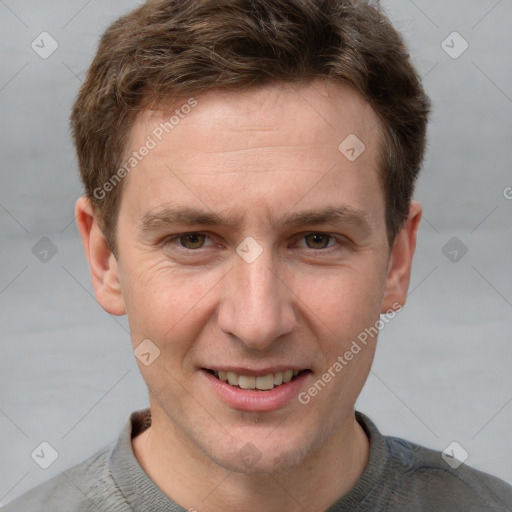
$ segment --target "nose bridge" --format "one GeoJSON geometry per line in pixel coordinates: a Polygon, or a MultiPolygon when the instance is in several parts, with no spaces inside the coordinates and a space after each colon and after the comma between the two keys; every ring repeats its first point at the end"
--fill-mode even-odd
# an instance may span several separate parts
{"type": "MultiPolygon", "coordinates": [[[[244,259],[243,254],[237,260],[230,278],[229,294],[221,308],[219,319],[221,329],[241,339],[245,344],[254,348],[264,349],[277,338],[293,329],[295,318],[289,290],[277,276],[277,269],[270,249],[258,251],[261,253],[254,259],[248,258],[244,259]]],[[[238,251],[240,255],[243,245],[238,251]]]]}

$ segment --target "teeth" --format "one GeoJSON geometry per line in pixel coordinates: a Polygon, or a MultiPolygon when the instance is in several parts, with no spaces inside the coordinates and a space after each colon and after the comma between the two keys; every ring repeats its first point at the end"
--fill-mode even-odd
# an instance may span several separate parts
{"type": "Polygon", "coordinates": [[[245,389],[254,389],[256,384],[256,379],[254,376],[250,376],[240,375],[238,378],[238,384],[240,388],[245,389]]]}
{"type": "Polygon", "coordinates": [[[250,389],[266,390],[270,390],[274,387],[290,381],[295,376],[299,374],[299,369],[290,369],[283,372],[270,373],[264,376],[259,376],[257,377],[237,374],[237,373],[228,371],[228,372],[220,370],[215,372],[215,374],[221,381],[226,382],[233,386],[238,386],[243,389],[252,390],[250,389]]]}
{"type": "Polygon", "coordinates": [[[227,377],[229,384],[233,386],[238,385],[239,378],[238,374],[237,374],[233,372],[227,372],[227,377]]]}
{"type": "Polygon", "coordinates": [[[292,379],[293,375],[293,370],[286,370],[283,375],[283,383],[287,383],[288,382],[292,379]]]}
{"type": "Polygon", "coordinates": [[[274,377],[272,373],[269,374],[265,376],[258,376],[255,380],[255,387],[260,390],[268,390],[273,389],[274,385],[274,377]]]}

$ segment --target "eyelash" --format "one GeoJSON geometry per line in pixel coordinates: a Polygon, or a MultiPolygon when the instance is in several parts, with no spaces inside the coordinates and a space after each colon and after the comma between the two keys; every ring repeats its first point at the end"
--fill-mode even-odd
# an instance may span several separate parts
{"type": "MultiPolygon", "coordinates": [[[[344,237],[332,235],[334,234],[318,231],[312,231],[299,235],[301,236],[295,238],[295,242],[300,240],[304,240],[307,236],[314,235],[318,235],[330,237],[329,243],[332,241],[336,242],[335,244],[322,248],[317,249],[308,247],[303,247],[303,249],[317,253],[322,252],[326,253],[346,246],[350,242],[344,237]]],[[[206,249],[210,246],[205,247],[203,246],[196,249],[189,249],[178,243],[179,239],[187,235],[202,235],[211,241],[212,239],[207,233],[199,232],[183,232],[164,239],[162,242],[165,247],[172,245],[179,249],[178,250],[190,253],[198,252],[202,249],[206,249]]]]}

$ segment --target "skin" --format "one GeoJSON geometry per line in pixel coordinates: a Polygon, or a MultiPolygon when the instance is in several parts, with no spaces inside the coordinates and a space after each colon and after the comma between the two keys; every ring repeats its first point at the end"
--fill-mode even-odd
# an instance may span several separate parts
{"type": "MultiPolygon", "coordinates": [[[[421,210],[420,204],[411,203],[409,215],[391,248],[386,237],[384,197],[379,176],[380,121],[366,101],[348,85],[311,83],[298,86],[275,84],[242,92],[211,92],[197,96],[198,105],[138,165],[124,181],[117,228],[118,258],[111,254],[87,198],[77,201],[76,213],[98,301],[107,312],[117,315],[127,314],[134,348],[148,338],[160,349],[160,355],[149,367],[137,362],[149,390],[152,426],[133,440],[134,453],[143,468],[160,489],[184,508],[193,507],[202,512],[230,509],[240,511],[325,510],[354,486],[368,462],[369,441],[354,416],[354,404],[370,371],[376,339],[372,339],[306,406],[295,399],[276,411],[248,412],[233,409],[218,398],[206,382],[199,368],[227,364],[259,369],[277,364],[310,369],[301,391],[307,390],[346,351],[361,332],[379,321],[379,315],[405,303],[421,210]],[[178,206],[194,208],[240,221],[236,226],[164,223],[144,231],[141,220],[166,208],[178,206]],[[343,220],[291,226],[278,223],[285,215],[329,207],[356,210],[363,221],[343,220]],[[337,148],[349,134],[355,134],[367,147],[352,163],[337,148]],[[237,254],[236,247],[249,235],[262,247],[262,254],[250,265],[237,254]],[[238,452],[248,442],[258,449],[261,458],[248,468],[238,452]],[[207,237],[192,239],[176,235],[195,231],[207,237]]],[[[166,114],[146,111],[138,116],[128,144],[128,153],[140,147],[166,114]]]]}

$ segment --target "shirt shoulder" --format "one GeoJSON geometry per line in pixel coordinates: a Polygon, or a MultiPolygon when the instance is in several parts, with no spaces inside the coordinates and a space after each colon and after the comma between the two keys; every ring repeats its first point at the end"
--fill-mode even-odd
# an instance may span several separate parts
{"type": "Polygon", "coordinates": [[[479,512],[483,510],[493,512],[510,512],[512,508],[512,486],[496,477],[455,461],[451,465],[443,458],[441,452],[424,447],[400,438],[384,436],[389,451],[387,483],[390,487],[388,510],[416,511],[450,511],[479,512]]]}
{"type": "Polygon", "coordinates": [[[493,476],[470,467],[466,464],[456,464],[452,461],[443,459],[442,453],[400,438],[382,435],[375,424],[367,416],[356,410],[356,418],[370,441],[369,461],[363,473],[352,489],[329,508],[329,512],[508,512],[512,512],[512,486],[493,476]]]}
{"type": "Polygon", "coordinates": [[[109,445],[81,463],[74,466],[38,486],[1,508],[1,512],[85,512],[102,511],[123,512],[132,510],[117,486],[109,468],[108,460],[111,449],[109,445]]]}

